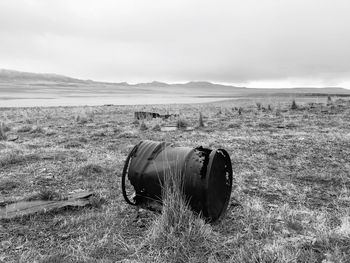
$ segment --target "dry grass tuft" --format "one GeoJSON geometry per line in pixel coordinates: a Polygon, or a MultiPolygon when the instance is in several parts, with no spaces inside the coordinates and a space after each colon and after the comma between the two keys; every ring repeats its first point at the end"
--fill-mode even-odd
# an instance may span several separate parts
{"type": "Polygon", "coordinates": [[[234,128],[238,129],[241,128],[241,124],[239,123],[231,123],[226,127],[231,129],[234,128]]]}
{"type": "Polygon", "coordinates": [[[101,208],[102,205],[106,203],[106,199],[99,194],[96,194],[92,195],[89,199],[90,205],[95,208],[101,208]]]}
{"type": "Polygon", "coordinates": [[[199,114],[199,122],[198,127],[204,127],[204,123],[202,113],[201,111],[199,114]]]}
{"type": "Polygon", "coordinates": [[[262,108],[262,104],[259,102],[257,102],[256,105],[258,111],[260,111],[262,108]]]}
{"type": "Polygon", "coordinates": [[[61,200],[62,198],[62,196],[58,193],[55,191],[51,189],[43,189],[35,196],[31,197],[31,200],[61,200]]]}
{"type": "Polygon", "coordinates": [[[143,131],[148,130],[148,128],[146,124],[144,124],[146,123],[142,121],[139,128],[142,132],[143,131]]]}
{"type": "Polygon", "coordinates": [[[5,129],[3,123],[0,123],[0,140],[7,140],[7,137],[5,129]]]}
{"type": "Polygon", "coordinates": [[[64,144],[64,148],[68,149],[73,148],[82,148],[84,146],[83,143],[79,142],[81,141],[75,140],[71,140],[64,144]]]}
{"type": "Polygon", "coordinates": [[[101,165],[92,163],[88,163],[80,167],[77,171],[77,175],[82,176],[91,177],[89,176],[101,174],[105,172],[105,170],[101,165]]]}
{"type": "Polygon", "coordinates": [[[2,122],[1,121],[0,126],[1,127],[0,130],[1,128],[4,132],[7,132],[11,130],[10,125],[9,127],[6,123],[2,122]]]}
{"type": "Polygon", "coordinates": [[[88,122],[93,121],[93,113],[90,111],[85,110],[81,110],[81,111],[76,113],[75,117],[75,121],[80,124],[84,124],[88,122]]]}
{"type": "Polygon", "coordinates": [[[179,118],[177,121],[177,124],[176,125],[178,129],[186,129],[189,125],[187,121],[183,118],[179,118]]]}
{"type": "Polygon", "coordinates": [[[80,124],[83,124],[88,122],[88,120],[87,116],[83,115],[77,115],[75,118],[76,122],[80,124]]]}
{"type": "Polygon", "coordinates": [[[156,123],[158,124],[155,124],[152,128],[153,131],[161,131],[161,127],[160,124],[156,123]]]}
{"type": "Polygon", "coordinates": [[[30,133],[33,134],[44,134],[45,132],[45,130],[40,126],[35,126],[31,129],[30,133]]]}
{"type": "Polygon", "coordinates": [[[327,99],[327,106],[329,106],[333,105],[332,97],[330,96],[328,96],[327,99]]]}
{"type": "Polygon", "coordinates": [[[297,110],[298,109],[298,105],[296,103],[294,99],[292,102],[291,109],[293,110],[297,110]]]}
{"type": "Polygon", "coordinates": [[[27,160],[35,157],[36,156],[28,155],[24,154],[23,151],[15,149],[5,149],[2,155],[0,155],[0,167],[5,167],[3,166],[18,164],[23,162],[27,160]]]}
{"type": "Polygon", "coordinates": [[[20,184],[19,182],[14,180],[9,179],[5,179],[0,181],[0,192],[5,191],[9,191],[13,189],[18,187],[20,184]]]}
{"type": "Polygon", "coordinates": [[[39,262],[42,263],[63,263],[70,262],[72,261],[68,261],[68,256],[66,254],[62,253],[58,253],[46,257],[39,262]]]}
{"type": "Polygon", "coordinates": [[[32,130],[32,126],[30,125],[25,125],[21,126],[21,127],[17,129],[17,132],[23,133],[26,132],[30,132],[32,130]]]}
{"type": "Polygon", "coordinates": [[[117,136],[117,138],[138,138],[138,134],[136,132],[132,131],[126,131],[119,133],[117,136]]]}
{"type": "Polygon", "coordinates": [[[153,223],[149,228],[146,241],[143,244],[142,250],[147,250],[146,256],[150,262],[207,262],[209,258],[216,246],[213,238],[215,236],[210,225],[206,224],[204,220],[199,215],[195,215],[190,209],[187,202],[183,196],[182,177],[180,173],[174,174],[169,173],[165,181],[163,191],[163,204],[162,213],[153,223]]]}

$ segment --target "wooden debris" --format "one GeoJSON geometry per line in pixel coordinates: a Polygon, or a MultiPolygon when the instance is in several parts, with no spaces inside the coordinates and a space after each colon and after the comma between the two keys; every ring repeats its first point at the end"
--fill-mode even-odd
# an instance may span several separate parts
{"type": "Polygon", "coordinates": [[[162,115],[158,113],[154,112],[153,112],[137,111],[139,112],[134,112],[134,116],[135,120],[139,120],[150,119],[157,118],[168,119],[172,117],[178,117],[178,114],[166,114],[162,115]]]}
{"type": "Polygon", "coordinates": [[[89,197],[93,195],[93,192],[88,191],[76,193],[69,195],[63,200],[56,201],[52,200],[43,200],[25,201],[21,201],[10,204],[4,207],[0,207],[0,219],[10,219],[18,217],[32,214],[40,212],[44,213],[52,210],[61,208],[66,207],[82,207],[90,204],[89,197]]]}

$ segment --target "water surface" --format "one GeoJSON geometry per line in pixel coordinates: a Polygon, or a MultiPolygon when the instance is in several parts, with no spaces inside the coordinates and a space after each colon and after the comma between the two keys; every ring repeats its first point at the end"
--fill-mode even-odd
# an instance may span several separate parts
{"type": "Polygon", "coordinates": [[[108,104],[119,105],[139,105],[162,104],[183,104],[202,103],[209,102],[232,99],[233,98],[221,97],[204,97],[188,96],[156,94],[143,94],[117,95],[113,94],[112,96],[98,96],[94,95],[84,96],[67,96],[63,97],[57,96],[47,96],[43,97],[33,96],[12,96],[8,95],[4,96],[0,96],[0,107],[39,107],[62,106],[95,106],[108,104]]]}

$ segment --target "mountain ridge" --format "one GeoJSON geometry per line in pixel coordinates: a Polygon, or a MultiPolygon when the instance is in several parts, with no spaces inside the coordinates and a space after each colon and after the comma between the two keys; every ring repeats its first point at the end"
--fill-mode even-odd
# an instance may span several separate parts
{"type": "Polygon", "coordinates": [[[25,72],[7,69],[0,69],[0,84],[3,83],[15,85],[28,84],[34,87],[39,88],[45,86],[45,84],[49,83],[48,87],[55,86],[59,87],[72,88],[76,86],[88,88],[92,90],[94,88],[111,88],[115,89],[119,87],[124,89],[128,88],[138,88],[136,89],[147,91],[148,89],[167,92],[169,88],[174,88],[180,91],[191,91],[196,92],[205,91],[209,92],[214,91],[218,91],[222,93],[233,94],[239,93],[246,94],[258,94],[297,93],[306,94],[304,93],[341,94],[350,94],[350,90],[339,87],[306,87],[284,88],[275,89],[269,88],[255,88],[239,87],[231,85],[218,84],[207,81],[191,81],[184,83],[168,83],[156,81],[142,83],[130,84],[127,82],[113,83],[115,82],[106,82],[90,80],[86,80],[75,78],[53,73],[39,73],[25,72]]]}

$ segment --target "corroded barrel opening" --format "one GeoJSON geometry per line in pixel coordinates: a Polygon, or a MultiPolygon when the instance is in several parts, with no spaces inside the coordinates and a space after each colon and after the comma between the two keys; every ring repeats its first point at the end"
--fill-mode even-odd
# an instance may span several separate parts
{"type": "Polygon", "coordinates": [[[126,160],[123,172],[122,184],[123,196],[128,203],[134,205],[142,205],[151,202],[162,202],[162,187],[166,175],[178,173],[182,174],[183,185],[184,193],[192,210],[203,215],[210,222],[214,222],[220,219],[225,214],[230,198],[232,187],[232,167],[229,155],[224,149],[219,149],[215,150],[201,147],[194,148],[184,147],[175,147],[165,142],[142,141],[134,147],[126,160]],[[126,192],[126,176],[135,191],[131,198],[126,192]]]}

